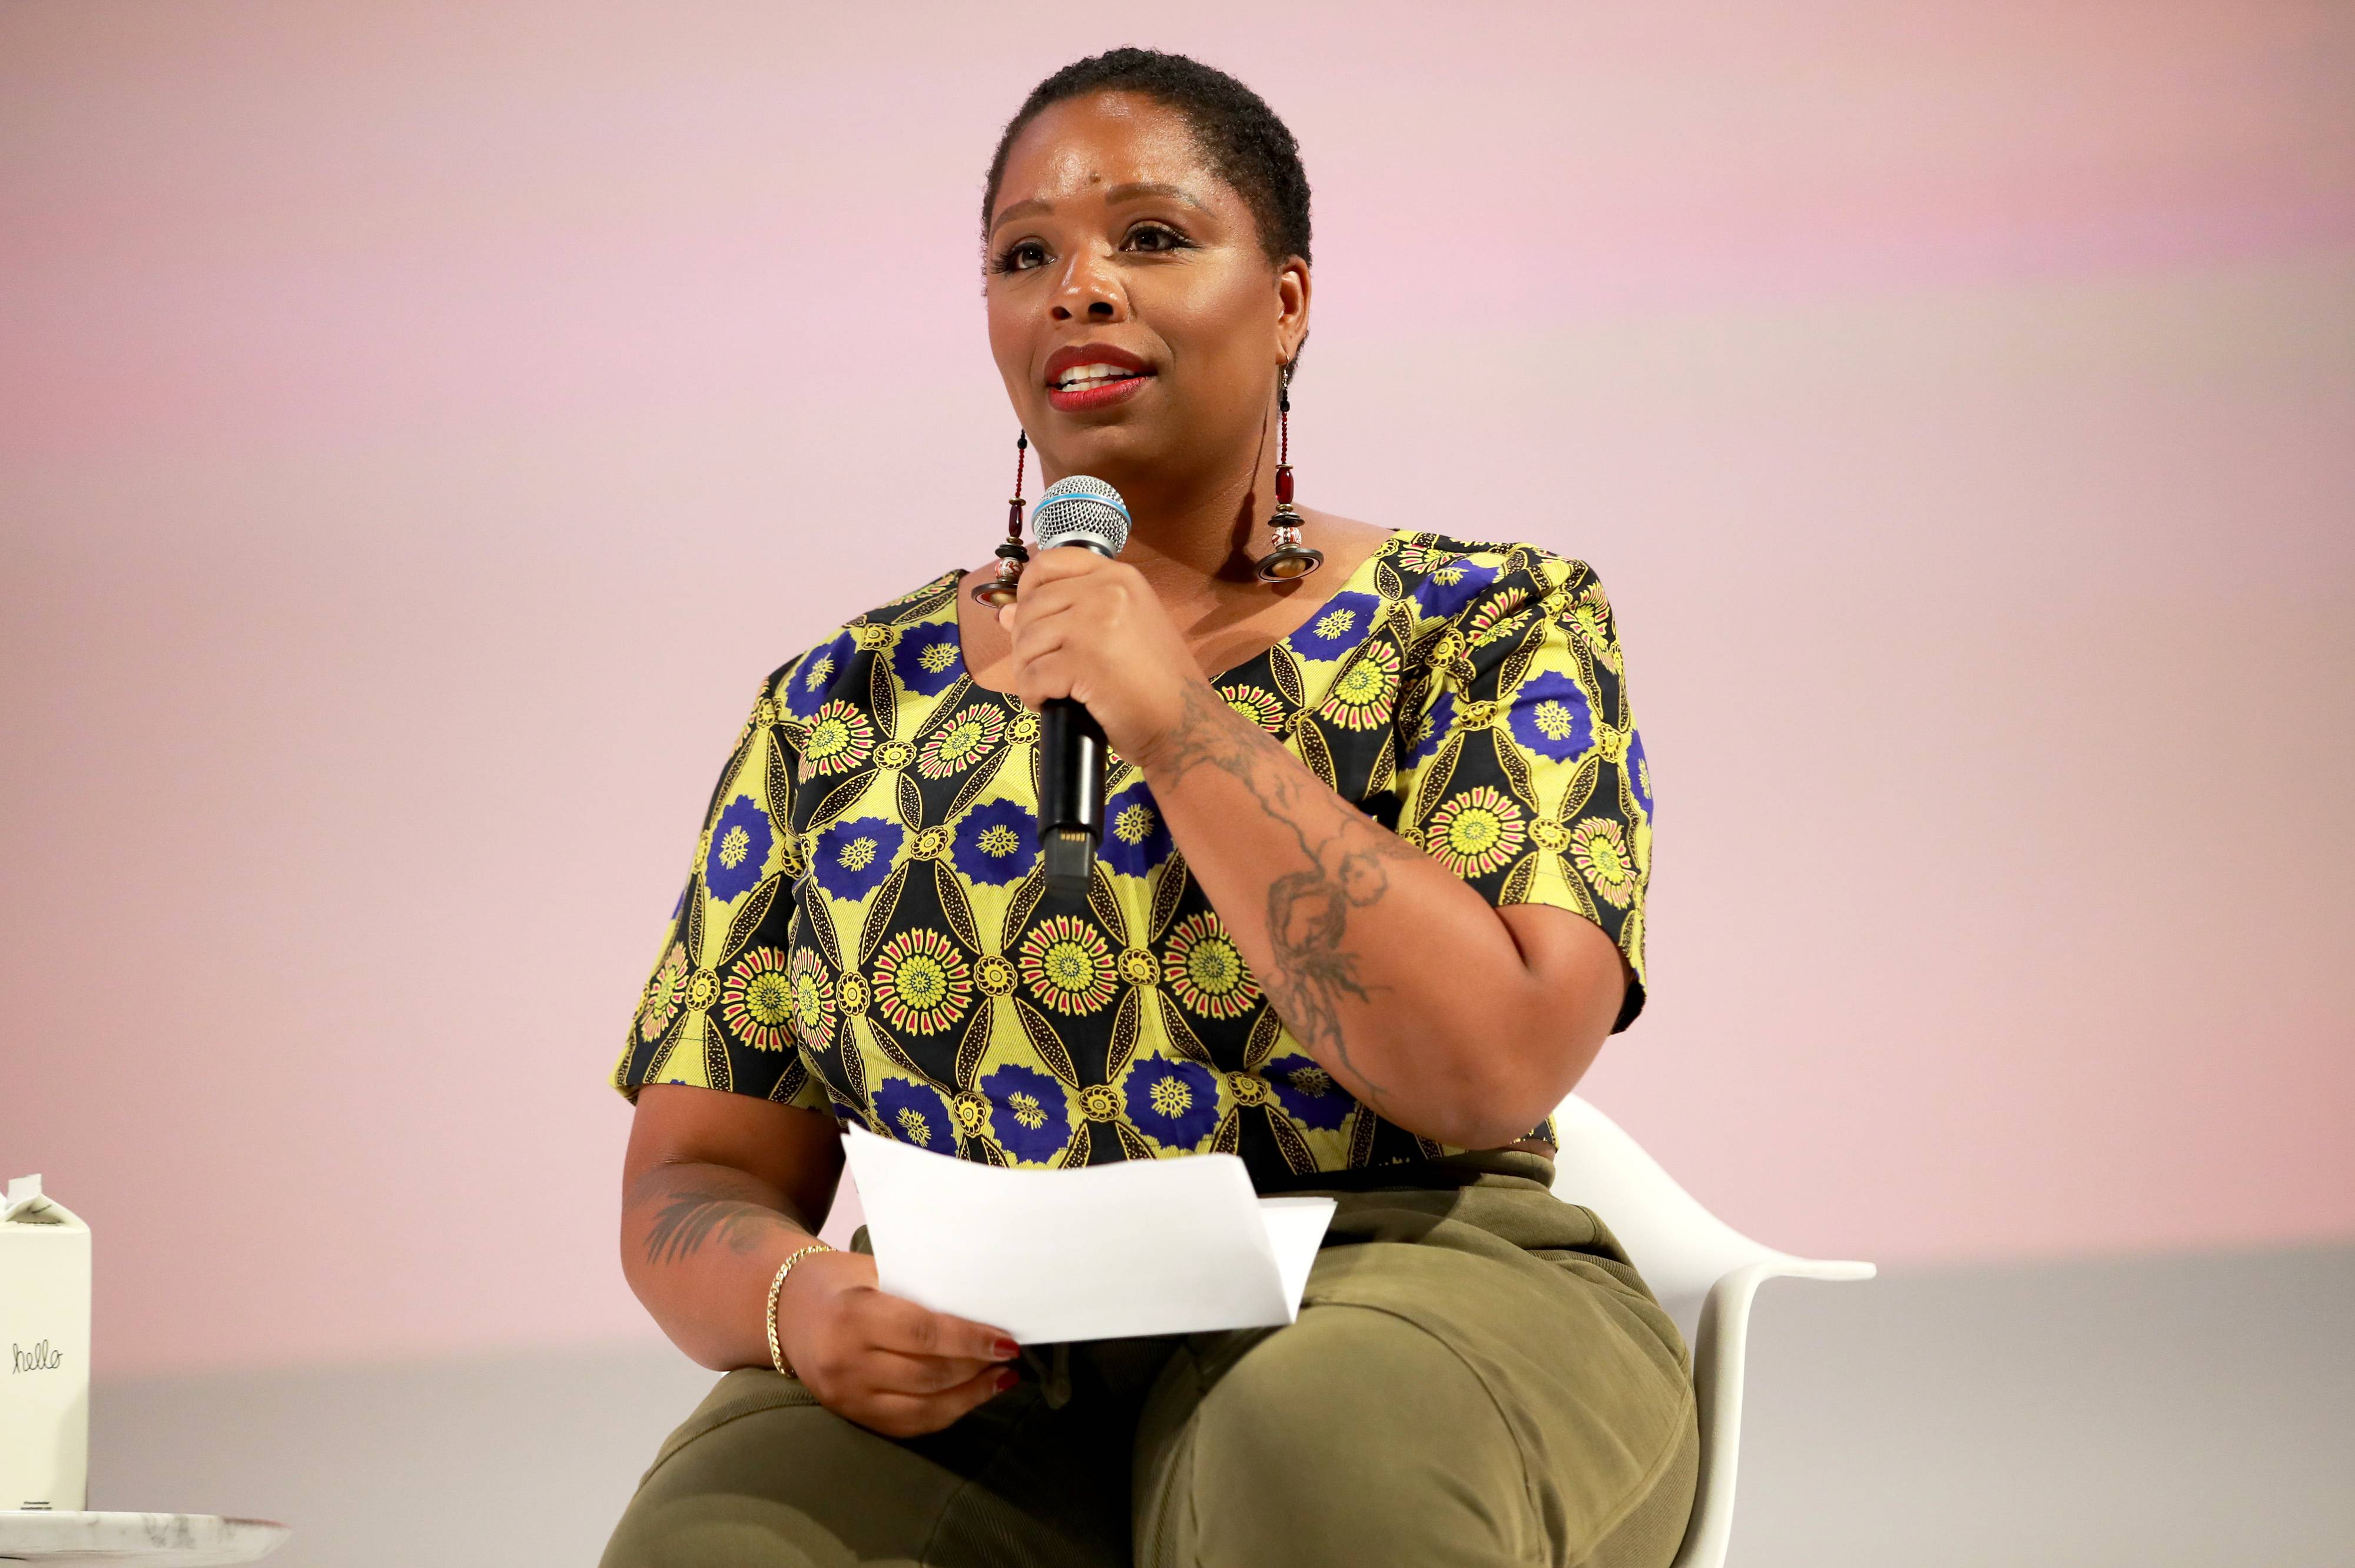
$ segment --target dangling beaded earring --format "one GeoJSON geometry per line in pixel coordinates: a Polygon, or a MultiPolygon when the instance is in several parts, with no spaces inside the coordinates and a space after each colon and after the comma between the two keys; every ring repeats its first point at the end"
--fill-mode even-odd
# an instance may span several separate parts
{"type": "Polygon", "coordinates": [[[1276,504],[1272,519],[1274,547],[1256,563],[1257,578],[1269,583],[1295,581],[1316,571],[1324,562],[1322,552],[1301,544],[1301,516],[1293,506],[1294,477],[1288,460],[1289,380],[1292,366],[1288,361],[1283,367],[1279,387],[1279,457],[1274,483],[1276,504]]]}
{"type": "Polygon", "coordinates": [[[1014,495],[1010,498],[1007,526],[1007,537],[994,551],[998,560],[997,576],[976,586],[971,591],[972,599],[994,610],[1015,601],[1022,567],[1028,563],[1028,554],[1021,541],[1023,516],[1023,478],[1028,442],[1026,431],[1018,431],[1018,463],[1014,495]]]}

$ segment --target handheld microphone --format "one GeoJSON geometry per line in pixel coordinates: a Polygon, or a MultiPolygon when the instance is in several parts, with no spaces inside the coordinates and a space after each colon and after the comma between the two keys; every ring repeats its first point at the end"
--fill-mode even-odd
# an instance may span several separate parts
{"type": "MultiPolygon", "coordinates": [[[[1105,740],[1100,726],[1082,704],[1059,697],[1042,705],[1039,742],[1040,765],[1039,832],[1047,895],[1076,901],[1084,897],[1104,825],[1105,740]]],[[[1031,515],[1032,529],[1042,549],[1075,545],[1112,558],[1124,547],[1132,524],[1127,507],[1114,487],[1090,475],[1071,475],[1056,482],[1043,493],[1031,515]]]]}

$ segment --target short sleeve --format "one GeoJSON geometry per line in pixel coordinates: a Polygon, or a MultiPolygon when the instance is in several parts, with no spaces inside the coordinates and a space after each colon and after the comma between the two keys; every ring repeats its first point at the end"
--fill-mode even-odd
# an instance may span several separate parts
{"type": "Polygon", "coordinates": [[[790,663],[765,682],[715,786],[684,887],[639,1000],[611,1081],[632,1102],[645,1083],[684,1084],[754,1096],[815,1111],[830,1112],[829,1097],[801,1055],[795,1027],[796,980],[790,933],[795,905],[790,887],[800,869],[791,828],[794,769],[789,744],[779,729],[776,694],[795,666],[790,663]]]}
{"type": "Polygon", "coordinates": [[[1601,583],[1587,564],[1523,546],[1468,559],[1461,573],[1488,577],[1477,592],[1416,632],[1417,664],[1400,714],[1399,831],[1497,905],[1542,904],[1572,910],[1596,923],[1621,948],[1634,977],[1614,1030],[1625,1029],[1641,1010],[1646,993],[1644,906],[1651,858],[1652,781],[1629,707],[1616,621],[1601,583]]]}

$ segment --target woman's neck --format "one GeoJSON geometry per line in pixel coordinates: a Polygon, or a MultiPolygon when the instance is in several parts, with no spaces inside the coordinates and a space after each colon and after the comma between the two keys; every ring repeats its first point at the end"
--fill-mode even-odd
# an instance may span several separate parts
{"type": "Polygon", "coordinates": [[[1107,475],[1129,507],[1133,527],[1121,557],[1136,567],[1166,602],[1199,593],[1213,583],[1253,581],[1250,546],[1273,509],[1274,448],[1272,431],[1256,454],[1208,466],[1191,474],[1130,476],[1127,482],[1107,475]]]}

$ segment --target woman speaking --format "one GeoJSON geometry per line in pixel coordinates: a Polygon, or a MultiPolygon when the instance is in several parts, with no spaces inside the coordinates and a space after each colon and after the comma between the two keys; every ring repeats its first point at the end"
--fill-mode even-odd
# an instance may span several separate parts
{"type": "Polygon", "coordinates": [[[1588,567],[1529,545],[1468,542],[1444,518],[1393,531],[1294,505],[1287,422],[1312,302],[1309,192],[1292,134],[1249,88],[1187,58],[1124,48],[1077,62],[1038,86],[1007,127],[990,166],[983,210],[988,340],[1018,425],[1010,536],[980,569],[954,568],[840,627],[770,675],[717,782],[687,883],[613,1077],[636,1107],[624,1174],[623,1257],[633,1287],[674,1342],[725,1377],[661,1448],[611,1540],[608,1564],[1668,1564],[1680,1543],[1699,1449],[1685,1347],[1602,1222],[1551,1194],[1551,1109],[1640,1005],[1651,794],[1609,601],[1588,567]],[[1031,1170],[1231,1151],[1263,1192],[1331,1193],[1339,1205],[1291,1326],[1037,1348],[880,1292],[871,1255],[817,1244],[851,1122],[944,1155],[1031,1170]],[[1039,856],[1039,711],[1059,697],[1082,704],[1108,741],[1104,839],[1083,898],[1050,896],[1039,856]],[[1092,474],[1125,497],[1135,529],[1123,554],[1022,549],[1020,485],[1032,453],[1041,480],[1092,474]]]}

